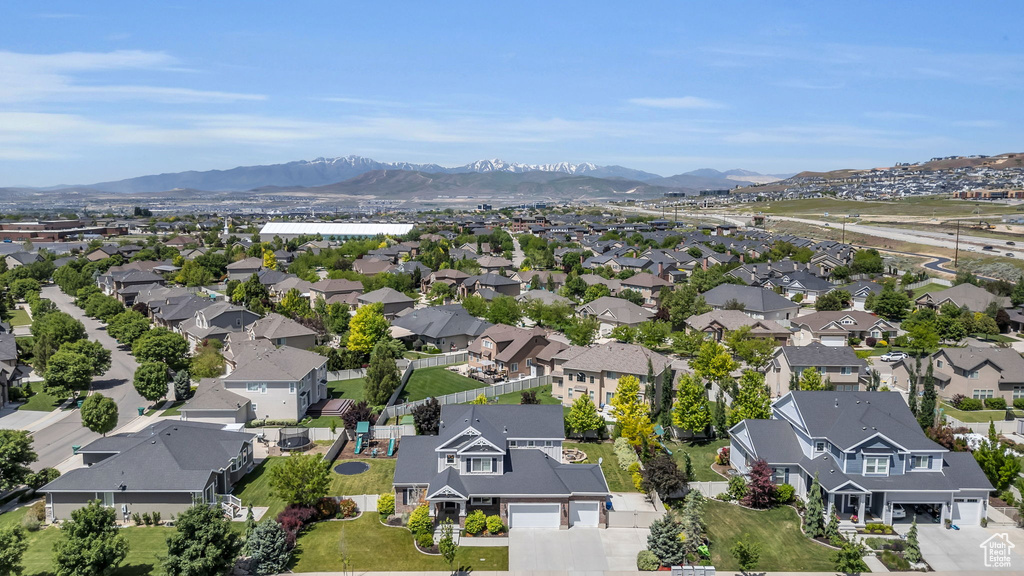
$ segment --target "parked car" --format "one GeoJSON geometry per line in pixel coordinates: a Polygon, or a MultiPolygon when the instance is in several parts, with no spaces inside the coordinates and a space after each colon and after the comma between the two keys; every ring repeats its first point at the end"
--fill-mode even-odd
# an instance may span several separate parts
{"type": "Polygon", "coordinates": [[[982,249],[982,250],[989,251],[993,250],[995,248],[992,246],[984,246],[982,249]]]}
{"type": "Polygon", "coordinates": [[[900,504],[893,504],[892,515],[893,520],[905,519],[907,515],[904,507],[900,504]]]}
{"type": "Polygon", "coordinates": [[[905,359],[909,356],[903,352],[889,352],[880,356],[880,360],[887,362],[893,362],[905,359]]]}
{"type": "Polygon", "coordinates": [[[1015,242],[1013,241],[1008,241],[1007,240],[1006,245],[1012,246],[1015,246],[1015,242]]]}
{"type": "Polygon", "coordinates": [[[1008,257],[1014,257],[1014,253],[1011,252],[1007,252],[1005,255],[1008,257]]]}

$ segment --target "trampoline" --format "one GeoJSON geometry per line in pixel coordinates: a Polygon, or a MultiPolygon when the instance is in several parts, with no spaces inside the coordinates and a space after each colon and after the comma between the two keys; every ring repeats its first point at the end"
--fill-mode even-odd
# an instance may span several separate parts
{"type": "Polygon", "coordinates": [[[278,447],[283,451],[292,451],[304,449],[312,443],[309,437],[309,429],[298,427],[292,428],[281,428],[278,443],[278,447]]]}
{"type": "Polygon", "coordinates": [[[334,469],[335,472],[341,475],[357,475],[365,472],[369,470],[369,464],[362,462],[344,462],[337,465],[334,469]]]}

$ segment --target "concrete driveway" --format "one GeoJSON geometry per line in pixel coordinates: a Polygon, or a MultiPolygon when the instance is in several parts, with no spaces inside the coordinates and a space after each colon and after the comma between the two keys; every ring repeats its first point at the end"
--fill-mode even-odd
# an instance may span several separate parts
{"type": "Polygon", "coordinates": [[[1024,569],[1024,530],[1010,527],[997,527],[963,526],[959,531],[949,530],[939,525],[919,525],[919,541],[922,555],[935,571],[979,571],[983,570],[1002,571],[1012,570],[1021,573],[1024,569]],[[981,545],[997,534],[1007,534],[1011,543],[1015,545],[1010,554],[1010,567],[985,567],[986,552],[981,545]]]}
{"type": "Polygon", "coordinates": [[[572,528],[568,530],[536,529],[522,529],[509,531],[509,570],[513,572],[524,571],[560,571],[575,572],[636,571],[636,554],[646,546],[648,530],[627,528],[598,529],[594,528],[572,528]]]}

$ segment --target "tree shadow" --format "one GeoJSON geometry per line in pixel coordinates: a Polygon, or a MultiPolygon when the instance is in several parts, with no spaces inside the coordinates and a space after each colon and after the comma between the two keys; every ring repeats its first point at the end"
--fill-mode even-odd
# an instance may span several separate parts
{"type": "Polygon", "coordinates": [[[156,571],[154,564],[131,564],[129,565],[123,565],[118,568],[116,572],[116,576],[148,576],[157,572],[156,571]]]}

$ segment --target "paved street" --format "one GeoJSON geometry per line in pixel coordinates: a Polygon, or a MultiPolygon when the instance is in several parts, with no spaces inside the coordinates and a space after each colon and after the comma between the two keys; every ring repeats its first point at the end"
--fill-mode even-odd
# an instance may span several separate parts
{"type": "MultiPolygon", "coordinates": [[[[94,390],[114,399],[119,408],[118,428],[137,418],[137,408],[148,404],[134,389],[132,381],[137,364],[129,353],[118,348],[117,343],[106,332],[99,321],[86,317],[82,311],[74,305],[72,299],[64,294],[55,286],[47,286],[42,289],[42,296],[51,300],[60,310],[69,314],[84,324],[89,340],[97,340],[106,348],[112,351],[111,367],[106,374],[93,381],[94,390]]],[[[85,445],[100,436],[82,427],[79,411],[70,409],[63,416],[47,422],[45,427],[33,433],[35,449],[39,457],[33,468],[53,467],[72,455],[71,445],[85,445]]],[[[41,418],[44,414],[36,413],[41,418]]]]}

